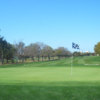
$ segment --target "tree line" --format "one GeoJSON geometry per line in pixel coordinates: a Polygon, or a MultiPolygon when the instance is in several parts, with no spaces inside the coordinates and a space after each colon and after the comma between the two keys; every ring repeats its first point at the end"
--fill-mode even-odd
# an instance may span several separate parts
{"type": "Polygon", "coordinates": [[[36,43],[31,43],[30,45],[26,46],[24,42],[14,43],[16,44],[11,44],[4,39],[4,38],[0,36],[0,59],[2,63],[2,64],[7,63],[9,63],[9,61],[13,63],[24,62],[28,59],[32,61],[44,61],[49,60],[47,61],[53,60],[60,59],[64,57],[70,57],[71,55],[71,53],[67,48],[63,47],[58,47],[57,49],[53,49],[52,47],[43,43],[38,42],[36,43]]]}
{"type": "MultiPolygon", "coordinates": [[[[10,43],[5,40],[4,37],[0,36],[0,60],[2,64],[7,63],[14,63],[25,62],[26,60],[33,61],[46,61],[55,60],[63,58],[72,56],[72,54],[67,48],[63,47],[59,47],[56,49],[54,49],[50,46],[46,44],[40,42],[34,43],[32,43],[27,46],[26,46],[24,42],[20,42],[13,44],[10,43]]],[[[94,51],[96,52],[92,53],[87,53],[75,52],[74,51],[73,56],[93,56],[97,55],[100,56],[100,42],[98,42],[94,47],[94,51]]]]}

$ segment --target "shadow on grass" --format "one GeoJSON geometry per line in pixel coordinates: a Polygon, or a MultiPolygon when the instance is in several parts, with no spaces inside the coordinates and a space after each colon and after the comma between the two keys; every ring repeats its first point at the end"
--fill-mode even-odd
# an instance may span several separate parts
{"type": "Polygon", "coordinates": [[[79,86],[83,86],[81,87],[88,86],[100,86],[100,81],[94,81],[96,82],[92,81],[94,82],[90,81],[90,82],[85,81],[87,82],[83,81],[85,82],[81,81],[68,81],[64,82],[66,81],[62,82],[57,81],[59,82],[38,82],[40,81],[36,82],[25,82],[21,81],[23,82],[19,81],[21,82],[11,82],[13,83],[9,82],[8,83],[6,82],[7,83],[2,82],[0,83],[1,87],[3,85],[7,86],[5,85],[10,85],[8,86],[12,85],[10,86],[14,85],[21,86],[19,85],[23,86],[21,85],[28,86],[46,86],[44,87],[49,86],[49,87],[52,86],[50,87],[55,86],[64,86],[69,87],[72,86],[70,87],[74,86],[72,87],[79,86]]]}
{"type": "Polygon", "coordinates": [[[11,84],[13,85],[9,84],[10,85],[4,84],[6,85],[1,84],[0,87],[0,100],[100,100],[100,84],[98,83],[93,83],[89,82],[91,83],[73,82],[69,82],[65,83],[67,82],[59,83],[59,82],[57,83],[44,83],[24,84],[26,83],[22,84],[11,84]],[[74,85],[71,85],[72,84],[74,85]]]}

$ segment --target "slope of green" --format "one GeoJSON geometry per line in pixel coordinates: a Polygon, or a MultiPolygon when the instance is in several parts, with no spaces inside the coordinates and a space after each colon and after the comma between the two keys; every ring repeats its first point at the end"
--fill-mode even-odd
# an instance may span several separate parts
{"type": "Polygon", "coordinates": [[[19,64],[7,65],[0,66],[0,100],[100,100],[100,65],[94,65],[96,64],[100,64],[100,57],[94,57],[90,56],[92,57],[74,57],[73,61],[72,76],[71,73],[71,69],[70,65],[71,61],[71,58],[64,59],[55,61],[43,62],[36,62],[23,64],[19,64]],[[92,65],[86,66],[83,64],[94,64],[92,65]]]}
{"type": "MultiPolygon", "coordinates": [[[[62,66],[67,67],[65,66],[69,67],[71,64],[71,62],[72,58],[68,58],[64,59],[53,61],[38,62],[27,63],[21,64],[16,64],[6,65],[0,66],[0,68],[7,68],[12,67],[14,68],[17,67],[15,68],[20,67],[64,67],[62,66]]],[[[82,65],[82,66],[86,64],[88,64],[93,65],[91,64],[95,65],[98,64],[99,66],[100,62],[100,57],[92,56],[86,56],[82,57],[74,57],[73,60],[73,64],[74,66],[78,66],[82,65]]]]}

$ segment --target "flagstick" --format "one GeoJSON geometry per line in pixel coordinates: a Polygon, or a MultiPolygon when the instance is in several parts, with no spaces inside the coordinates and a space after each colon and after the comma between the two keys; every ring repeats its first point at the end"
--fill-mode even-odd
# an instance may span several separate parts
{"type": "Polygon", "coordinates": [[[73,55],[72,53],[71,62],[71,74],[72,76],[72,72],[73,62],[73,55]]]}
{"type": "MultiPolygon", "coordinates": [[[[74,43],[72,43],[72,48],[75,49],[79,49],[80,51],[79,45],[74,43]]],[[[72,76],[72,72],[73,68],[72,70],[73,64],[73,59],[74,55],[72,53],[71,65],[71,74],[72,76]]]]}

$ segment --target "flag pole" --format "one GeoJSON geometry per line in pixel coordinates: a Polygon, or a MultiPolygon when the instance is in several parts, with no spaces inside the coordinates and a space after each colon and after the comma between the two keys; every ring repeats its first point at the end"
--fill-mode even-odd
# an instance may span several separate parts
{"type": "MultiPolygon", "coordinates": [[[[72,43],[72,49],[79,49],[80,51],[79,45],[73,42],[72,43]]],[[[74,58],[73,60],[74,56],[72,51],[71,63],[71,76],[73,73],[72,74],[73,68],[72,70],[73,67],[73,62],[74,58]]]]}
{"type": "Polygon", "coordinates": [[[73,66],[73,54],[72,52],[71,63],[71,74],[72,76],[72,72],[73,68],[72,70],[73,66]]]}

